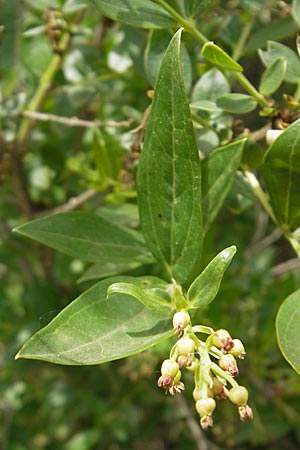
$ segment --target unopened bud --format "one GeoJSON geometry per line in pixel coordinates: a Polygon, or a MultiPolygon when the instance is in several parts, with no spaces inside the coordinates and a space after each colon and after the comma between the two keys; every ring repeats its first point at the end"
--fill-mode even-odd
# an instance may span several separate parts
{"type": "Polygon", "coordinates": [[[175,330],[179,332],[181,331],[189,325],[190,325],[191,322],[190,317],[187,311],[182,311],[184,310],[177,312],[176,312],[173,317],[173,326],[175,330]]]}
{"type": "Polygon", "coordinates": [[[215,395],[219,398],[227,398],[229,394],[228,390],[225,386],[218,378],[214,377],[213,379],[212,390],[215,395]]]}
{"type": "Polygon", "coordinates": [[[212,414],[216,406],[216,403],[214,399],[212,398],[204,398],[197,400],[195,406],[197,411],[201,418],[212,414]]]}
{"type": "Polygon", "coordinates": [[[161,373],[162,377],[167,378],[165,377],[170,377],[173,379],[177,374],[179,370],[179,366],[178,363],[169,359],[165,360],[164,360],[161,367],[161,373]]]}
{"type": "Polygon", "coordinates": [[[217,348],[221,349],[225,352],[229,352],[233,347],[234,346],[233,341],[230,335],[227,330],[221,329],[215,332],[213,336],[212,342],[217,348]]]}
{"type": "Polygon", "coordinates": [[[236,361],[233,355],[229,354],[224,354],[226,355],[222,355],[219,360],[219,366],[224,370],[230,374],[231,376],[235,376],[239,374],[239,372],[236,361]]]}
{"type": "Polygon", "coordinates": [[[238,339],[233,339],[233,346],[229,353],[236,357],[241,358],[239,359],[244,359],[244,358],[246,354],[244,346],[242,342],[238,339]]]}
{"type": "Polygon", "coordinates": [[[231,402],[237,405],[242,406],[247,404],[248,398],[248,393],[247,389],[243,386],[239,386],[232,388],[229,392],[229,398],[231,402]]]}
{"type": "Polygon", "coordinates": [[[195,347],[195,341],[192,339],[188,337],[184,337],[180,339],[179,339],[177,343],[177,348],[179,356],[180,355],[184,355],[184,356],[194,353],[195,347]]]}

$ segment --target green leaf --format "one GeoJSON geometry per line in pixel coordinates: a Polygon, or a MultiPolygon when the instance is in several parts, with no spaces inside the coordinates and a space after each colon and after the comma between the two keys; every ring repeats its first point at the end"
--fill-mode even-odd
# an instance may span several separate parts
{"type": "MultiPolygon", "coordinates": [[[[154,87],[158,75],[162,59],[166,49],[170,41],[171,35],[169,30],[155,30],[150,33],[145,52],[144,61],[145,69],[148,79],[154,87]]],[[[181,45],[181,64],[182,62],[184,80],[187,90],[189,90],[191,86],[192,80],[192,70],[190,58],[188,53],[184,45],[181,45]]]]}
{"type": "Polygon", "coordinates": [[[193,103],[197,103],[203,101],[203,100],[215,102],[215,101],[220,95],[225,94],[230,92],[230,86],[227,80],[220,70],[216,68],[213,68],[208,71],[204,73],[201,77],[196,83],[193,89],[191,98],[193,103]]]}
{"type": "Polygon", "coordinates": [[[130,25],[135,27],[139,27],[149,29],[169,28],[174,26],[177,24],[174,20],[164,8],[150,0],[86,0],[88,4],[89,4],[104,15],[116,21],[130,25]]]}
{"type": "Polygon", "coordinates": [[[268,67],[273,61],[278,59],[279,57],[283,57],[286,61],[286,70],[284,80],[291,83],[297,84],[299,83],[300,65],[300,61],[296,53],[286,46],[282,44],[277,42],[269,41],[268,44],[267,51],[259,50],[259,55],[263,63],[268,67]]]}
{"type": "Polygon", "coordinates": [[[200,15],[200,14],[206,10],[211,2],[211,0],[188,0],[190,1],[182,0],[177,0],[177,3],[179,7],[181,12],[187,17],[191,18],[195,18],[200,15]]]}
{"type": "Polygon", "coordinates": [[[52,320],[47,326],[40,330],[28,340],[17,354],[16,358],[37,359],[59,364],[72,365],[87,365],[104,363],[138,353],[173,335],[172,323],[169,316],[155,313],[146,308],[138,301],[132,297],[118,293],[107,299],[107,289],[113,282],[135,282],[133,277],[120,277],[101,281],[78,297],[52,320]]]}
{"type": "Polygon", "coordinates": [[[246,45],[244,49],[244,55],[248,55],[256,51],[261,48],[265,48],[267,41],[283,42],[287,41],[294,37],[298,30],[298,26],[297,26],[289,15],[276,21],[273,20],[268,23],[264,23],[263,26],[259,26],[251,35],[249,40],[246,45]]]}
{"type": "Polygon", "coordinates": [[[232,58],[222,49],[212,42],[208,42],[204,44],[202,50],[202,54],[208,61],[217,66],[224,69],[241,72],[243,71],[243,67],[232,58]]]}
{"type": "Polygon", "coordinates": [[[270,198],[270,202],[277,220],[284,230],[295,229],[300,226],[300,185],[299,181],[300,167],[300,120],[298,120],[291,125],[280,135],[277,138],[268,149],[265,155],[263,167],[263,174],[266,188],[270,198]]]}
{"type": "Polygon", "coordinates": [[[245,139],[243,139],[232,143],[226,146],[218,148],[210,152],[206,158],[202,162],[202,192],[203,196],[202,200],[203,222],[204,232],[206,233],[210,225],[215,218],[221,208],[224,201],[231,187],[242,156],[245,139]]]}
{"type": "Polygon", "coordinates": [[[294,369],[294,370],[300,374],[300,342],[299,338],[300,322],[300,289],[299,289],[287,297],[280,307],[277,314],[276,321],[276,328],[278,344],[283,355],[288,362],[294,369]]]}
{"type": "Polygon", "coordinates": [[[125,263],[133,259],[137,259],[140,261],[147,261],[149,258],[149,252],[141,236],[138,232],[108,222],[94,214],[89,212],[67,212],[31,221],[15,229],[18,233],[28,237],[73,257],[92,262],[104,262],[125,263]]]}
{"type": "Polygon", "coordinates": [[[193,309],[204,307],[213,301],[217,294],[225,271],[231,262],[232,259],[236,252],[236,246],[231,246],[222,251],[213,259],[199,276],[194,280],[187,293],[187,298],[190,304],[189,307],[193,309]]]}
{"type": "Polygon", "coordinates": [[[201,170],[199,156],[194,133],[187,95],[185,90],[180,62],[180,42],[181,30],[179,30],[172,39],[163,59],[155,90],[154,100],[148,120],[144,145],[139,161],[137,179],[138,202],[143,232],[150,249],[158,261],[162,262],[168,274],[181,284],[191,278],[198,265],[202,247],[201,185],[201,170]]]}
{"type": "Polygon", "coordinates": [[[292,3],[292,15],[298,26],[300,26],[300,0],[293,0],[292,3]]]}
{"type": "MultiPolygon", "coordinates": [[[[117,262],[108,262],[96,263],[89,267],[82,276],[78,279],[78,283],[86,281],[101,279],[115,275],[121,274],[125,274],[141,266],[144,263],[137,261],[130,261],[130,259],[127,263],[117,262]]],[[[149,263],[154,262],[153,259],[151,261],[151,255],[149,255],[149,263]]]]}
{"type": "Polygon", "coordinates": [[[109,286],[107,293],[108,297],[116,293],[130,295],[140,302],[152,311],[164,314],[171,314],[173,308],[171,302],[171,298],[167,291],[168,284],[158,278],[149,276],[147,277],[137,278],[130,283],[122,282],[115,283],[109,286]]]}
{"type": "Polygon", "coordinates": [[[218,97],[216,101],[217,106],[222,109],[228,112],[238,114],[242,114],[247,113],[255,109],[257,105],[256,100],[251,96],[239,93],[228,93],[230,94],[225,94],[218,97]]]}
{"type": "Polygon", "coordinates": [[[267,68],[263,75],[260,83],[259,90],[262,95],[270,95],[276,91],[284,80],[287,64],[285,59],[283,57],[279,57],[273,61],[267,68]]]}

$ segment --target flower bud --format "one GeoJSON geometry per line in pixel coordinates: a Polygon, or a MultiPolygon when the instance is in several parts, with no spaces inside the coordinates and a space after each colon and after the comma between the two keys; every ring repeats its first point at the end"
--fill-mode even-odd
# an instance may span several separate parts
{"type": "Polygon", "coordinates": [[[233,339],[233,346],[229,353],[236,357],[241,358],[239,359],[244,359],[244,358],[246,354],[244,346],[240,340],[238,339],[233,339]]]}
{"type": "Polygon", "coordinates": [[[225,354],[221,356],[219,360],[219,366],[224,370],[230,374],[231,376],[235,376],[239,374],[239,372],[236,361],[233,355],[229,354],[225,354]]]}
{"type": "Polygon", "coordinates": [[[188,337],[184,337],[180,339],[179,339],[177,343],[177,346],[178,354],[186,356],[192,353],[194,353],[195,347],[195,341],[192,339],[188,337]]]}
{"type": "Polygon", "coordinates": [[[176,331],[179,332],[181,331],[189,325],[191,324],[189,313],[183,310],[182,311],[176,312],[173,317],[173,326],[176,331]]]}
{"type": "Polygon", "coordinates": [[[246,388],[242,386],[238,386],[233,388],[229,391],[229,398],[231,402],[237,405],[242,406],[247,404],[248,398],[248,392],[246,388]]]}
{"type": "Polygon", "coordinates": [[[225,352],[229,352],[233,347],[233,341],[230,335],[227,330],[221,329],[215,332],[213,336],[212,342],[217,348],[221,349],[225,352]]]}
{"type": "Polygon", "coordinates": [[[228,390],[222,382],[216,377],[214,377],[213,380],[212,388],[211,388],[214,394],[219,398],[227,398],[229,394],[228,391],[228,390]]]}
{"type": "Polygon", "coordinates": [[[216,403],[214,399],[212,398],[204,398],[197,400],[195,406],[197,411],[201,418],[212,414],[216,406],[216,403]]]}
{"type": "Polygon", "coordinates": [[[167,378],[165,377],[170,377],[173,379],[177,374],[179,370],[179,366],[178,363],[169,359],[167,359],[163,361],[161,368],[161,373],[162,377],[167,378]]]}

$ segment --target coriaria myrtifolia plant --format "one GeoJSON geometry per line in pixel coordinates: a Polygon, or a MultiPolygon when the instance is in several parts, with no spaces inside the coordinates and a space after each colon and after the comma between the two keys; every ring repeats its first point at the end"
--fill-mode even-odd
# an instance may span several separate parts
{"type": "MultiPolygon", "coordinates": [[[[64,213],[31,222],[19,228],[19,232],[74,255],[88,253],[91,260],[106,260],[108,251],[112,262],[134,258],[141,261],[151,261],[153,256],[161,266],[164,279],[152,276],[136,277],[119,277],[103,280],[84,293],[66,308],[48,325],[39,331],[24,344],[17,357],[40,359],[62,364],[98,364],[139,352],[177,333],[179,339],[162,365],[162,374],[157,383],[172,394],[181,392],[184,388],[180,373],[183,367],[194,373],[196,409],[200,415],[202,427],[206,429],[212,422],[212,413],[216,403],[213,397],[228,397],[239,406],[241,419],[252,416],[245,395],[230,395],[231,390],[241,389],[234,379],[238,372],[235,356],[242,357],[245,352],[240,341],[234,341],[226,331],[215,332],[206,326],[192,326],[189,311],[206,306],[216,297],[224,273],[236,251],[235,246],[231,246],[218,254],[199,275],[204,229],[213,219],[219,206],[214,200],[217,194],[214,190],[221,181],[210,179],[203,185],[203,176],[180,61],[181,28],[171,40],[164,56],[155,89],[155,93],[150,115],[148,119],[145,140],[138,167],[137,182],[138,201],[143,235],[116,225],[112,225],[92,213],[64,213]],[[205,342],[198,338],[198,332],[209,335],[205,342]]],[[[218,187],[227,189],[239,159],[243,145],[243,139],[220,150],[225,153],[234,153],[235,160],[218,187]]]]}
{"type": "MultiPolygon", "coordinates": [[[[237,250],[234,245],[224,249],[205,267],[206,256],[203,252],[203,243],[229,192],[233,188],[237,202],[242,197],[245,204],[257,202],[280,230],[299,257],[300,253],[299,167],[300,163],[299,78],[300,64],[294,53],[280,44],[270,42],[266,51],[259,52],[266,69],[258,89],[247,79],[239,62],[240,48],[236,46],[231,55],[200,32],[195,20],[208,5],[208,1],[176,2],[176,10],[165,0],[146,0],[124,1],[88,0],[100,13],[131,26],[152,29],[148,36],[144,58],[147,77],[155,92],[149,115],[145,114],[139,128],[141,153],[137,158],[136,191],[140,225],[137,229],[107,220],[100,212],[66,212],[34,220],[16,228],[18,232],[71,256],[94,264],[89,270],[89,277],[102,264],[110,276],[84,292],[47,325],[28,340],[17,354],[17,358],[29,358],[69,365],[99,364],[133,355],[177,335],[177,339],[162,365],[158,385],[172,395],[184,391],[183,370],[192,371],[195,384],[193,394],[201,425],[205,430],[214,423],[212,417],[218,399],[225,398],[237,406],[241,420],[252,418],[252,411],[248,403],[248,390],[235,381],[238,374],[237,358],[243,359],[245,352],[241,339],[232,339],[228,331],[192,323],[193,313],[208,306],[216,297],[224,274],[237,250]],[[256,147],[247,128],[239,129],[233,121],[233,114],[244,115],[257,109],[260,115],[283,129],[280,135],[254,163],[248,148],[256,147]],[[183,30],[197,41],[199,79],[192,87],[192,70],[188,52],[181,42],[183,30]],[[284,82],[298,85],[294,95],[284,95],[285,111],[270,97],[284,82]],[[139,276],[122,276],[132,264],[144,273],[150,264],[149,274],[139,276]],[[230,92],[233,79],[246,93],[230,92]],[[257,167],[261,170],[264,190],[255,174],[257,167]]],[[[277,328],[279,343],[285,356],[295,369],[300,371],[298,353],[294,351],[295,336],[299,327],[299,291],[289,297],[278,315],[277,328]],[[286,320],[291,314],[294,319],[291,323],[286,320]]]]}

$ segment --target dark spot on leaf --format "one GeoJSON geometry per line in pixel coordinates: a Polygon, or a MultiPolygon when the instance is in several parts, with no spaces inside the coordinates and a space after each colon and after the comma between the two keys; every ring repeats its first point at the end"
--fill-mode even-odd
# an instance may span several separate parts
{"type": "Polygon", "coordinates": [[[158,213],[158,218],[161,219],[163,218],[161,217],[163,217],[161,213],[158,213]]]}

